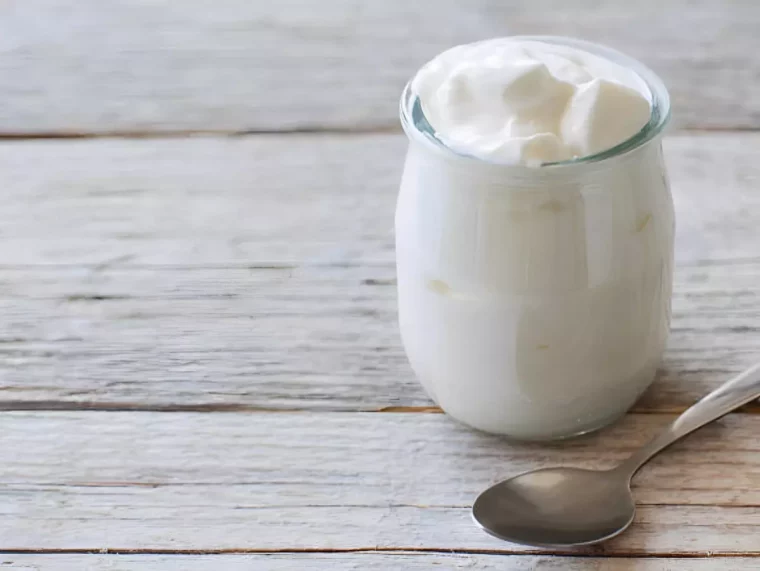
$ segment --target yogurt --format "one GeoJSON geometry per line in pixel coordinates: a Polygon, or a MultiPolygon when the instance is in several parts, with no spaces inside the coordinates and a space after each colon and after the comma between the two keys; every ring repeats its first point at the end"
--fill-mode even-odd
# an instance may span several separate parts
{"type": "Polygon", "coordinates": [[[561,438],[599,428],[623,414],[652,382],[666,342],[670,316],[674,224],[673,209],[659,138],[669,116],[668,94],[657,77],[638,63],[599,46],[560,38],[489,40],[447,51],[420,70],[402,97],[401,119],[410,140],[396,211],[396,249],[400,332],[411,366],[431,397],[450,415],[472,427],[521,439],[561,438]],[[476,70],[499,68],[493,79],[476,70]],[[451,88],[451,77],[462,79],[460,87],[451,88]],[[626,119],[598,121],[621,113],[626,119]]]}
{"type": "Polygon", "coordinates": [[[442,142],[460,152],[503,163],[533,166],[591,155],[608,149],[632,137],[648,123],[651,113],[649,88],[636,73],[614,62],[570,46],[529,40],[496,39],[457,47],[440,54],[421,69],[412,80],[412,89],[418,96],[427,119],[442,142]]]}

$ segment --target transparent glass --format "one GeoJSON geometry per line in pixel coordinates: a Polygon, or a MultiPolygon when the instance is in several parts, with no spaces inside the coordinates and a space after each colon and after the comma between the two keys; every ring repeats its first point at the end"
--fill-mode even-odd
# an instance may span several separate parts
{"type": "Polygon", "coordinates": [[[413,370],[431,397],[451,416],[475,428],[516,438],[534,440],[562,438],[591,431],[610,423],[629,409],[653,380],[666,343],[669,326],[673,260],[674,210],[661,149],[661,133],[669,118],[669,99],[660,79],[640,64],[606,48],[563,38],[531,37],[538,40],[568,43],[635,69],[649,86],[653,101],[651,121],[634,137],[601,154],[535,168],[497,164],[455,153],[436,139],[408,85],[401,99],[401,120],[410,140],[396,210],[396,246],[399,322],[404,346],[413,370]]]}

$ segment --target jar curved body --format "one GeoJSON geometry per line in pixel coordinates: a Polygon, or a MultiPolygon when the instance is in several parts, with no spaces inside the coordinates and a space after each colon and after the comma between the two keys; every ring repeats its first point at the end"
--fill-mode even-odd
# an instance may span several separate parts
{"type": "Polygon", "coordinates": [[[674,230],[673,205],[663,161],[659,136],[627,153],[593,163],[565,167],[532,169],[536,175],[514,174],[514,169],[447,155],[416,139],[410,141],[396,211],[396,248],[400,331],[410,364],[430,396],[451,416],[475,428],[520,439],[554,439],[587,432],[607,424],[627,411],[654,379],[669,330],[674,230]]]}

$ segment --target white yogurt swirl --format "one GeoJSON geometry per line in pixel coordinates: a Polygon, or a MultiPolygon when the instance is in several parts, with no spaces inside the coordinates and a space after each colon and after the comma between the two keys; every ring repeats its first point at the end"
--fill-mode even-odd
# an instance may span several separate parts
{"type": "Polygon", "coordinates": [[[455,47],[439,55],[422,67],[413,80],[412,89],[419,97],[425,116],[440,140],[456,152],[502,163],[535,167],[543,164],[592,155],[616,146],[635,135],[648,123],[651,113],[651,94],[645,82],[633,71],[601,57],[573,47],[534,40],[501,38],[455,47]]]}

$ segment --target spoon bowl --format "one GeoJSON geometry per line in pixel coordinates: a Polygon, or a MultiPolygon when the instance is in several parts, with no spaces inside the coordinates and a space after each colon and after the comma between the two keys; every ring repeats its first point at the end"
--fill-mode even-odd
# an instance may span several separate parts
{"type": "Polygon", "coordinates": [[[551,546],[584,545],[611,538],[625,530],[633,521],[635,505],[626,476],[613,471],[602,472],[571,468],[551,468],[532,472],[498,483],[480,494],[474,503],[472,512],[475,522],[487,532],[499,538],[528,545],[551,546]]]}

